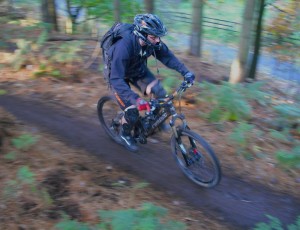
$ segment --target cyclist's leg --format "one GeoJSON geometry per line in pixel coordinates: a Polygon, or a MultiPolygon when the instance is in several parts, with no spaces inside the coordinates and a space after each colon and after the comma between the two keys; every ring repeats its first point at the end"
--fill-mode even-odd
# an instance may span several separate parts
{"type": "Polygon", "coordinates": [[[136,142],[131,133],[132,130],[139,117],[139,113],[136,107],[129,102],[128,100],[121,98],[119,94],[113,89],[113,94],[117,101],[120,107],[124,112],[124,116],[121,121],[122,126],[120,134],[120,136],[124,144],[128,149],[132,151],[136,151],[138,149],[136,143],[136,142]]]}
{"type": "MultiPolygon", "coordinates": [[[[137,80],[132,82],[132,84],[136,87],[145,95],[150,95],[151,93],[155,95],[154,96],[158,98],[162,98],[166,97],[167,94],[161,83],[158,79],[156,79],[154,75],[147,69],[146,74],[142,77],[137,79],[137,80]]],[[[160,129],[163,131],[167,132],[170,130],[170,126],[165,123],[165,122],[160,125],[160,129]]]]}
{"type": "Polygon", "coordinates": [[[139,118],[139,113],[136,107],[130,106],[124,110],[124,116],[121,133],[120,136],[124,143],[127,148],[132,151],[137,151],[138,149],[136,142],[133,136],[132,135],[132,131],[135,125],[139,118]]]}
{"type": "Polygon", "coordinates": [[[166,92],[159,80],[157,79],[156,78],[148,68],[146,72],[143,76],[142,76],[138,78],[131,80],[131,83],[145,95],[150,95],[152,92],[157,98],[165,97],[167,93],[166,92]]]}

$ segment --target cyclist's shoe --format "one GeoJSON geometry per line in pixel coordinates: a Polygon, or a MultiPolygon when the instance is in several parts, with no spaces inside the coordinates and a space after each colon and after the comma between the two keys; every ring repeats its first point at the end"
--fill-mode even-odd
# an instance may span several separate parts
{"type": "Polygon", "coordinates": [[[122,140],[124,146],[129,150],[135,152],[138,150],[138,145],[137,147],[136,142],[135,140],[131,134],[131,131],[128,125],[123,123],[120,135],[120,137],[122,140]]]}

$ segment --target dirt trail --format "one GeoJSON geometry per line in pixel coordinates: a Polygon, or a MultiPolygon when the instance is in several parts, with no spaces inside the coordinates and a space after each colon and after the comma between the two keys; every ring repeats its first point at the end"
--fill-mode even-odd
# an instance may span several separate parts
{"type": "Polygon", "coordinates": [[[83,119],[77,118],[73,111],[67,109],[58,111],[42,103],[27,101],[11,96],[0,96],[0,105],[13,114],[19,119],[31,124],[36,125],[45,131],[54,134],[67,143],[73,146],[84,149],[106,161],[119,166],[126,170],[143,178],[151,183],[158,188],[164,190],[168,194],[181,197],[190,205],[208,214],[216,217],[222,221],[238,229],[243,229],[252,227],[258,222],[267,221],[265,214],[271,215],[279,218],[283,223],[288,224],[294,222],[297,216],[300,212],[300,199],[289,195],[276,193],[264,187],[246,182],[239,178],[231,178],[224,174],[220,185],[213,189],[205,189],[198,186],[189,181],[181,172],[177,166],[170,153],[169,145],[161,144],[150,144],[141,147],[140,153],[133,153],[126,151],[123,147],[113,143],[108,138],[100,127],[96,116],[83,119]]]}

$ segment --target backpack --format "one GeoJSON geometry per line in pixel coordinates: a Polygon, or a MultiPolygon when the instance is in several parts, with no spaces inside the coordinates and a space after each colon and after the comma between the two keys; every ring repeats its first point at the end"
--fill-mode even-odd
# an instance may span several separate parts
{"type": "Polygon", "coordinates": [[[106,81],[109,82],[110,68],[110,58],[108,54],[108,50],[109,50],[111,46],[124,36],[128,32],[133,30],[134,26],[135,25],[125,23],[117,22],[106,32],[106,33],[102,38],[100,41],[100,47],[102,48],[102,52],[104,65],[103,74],[106,81]]]}

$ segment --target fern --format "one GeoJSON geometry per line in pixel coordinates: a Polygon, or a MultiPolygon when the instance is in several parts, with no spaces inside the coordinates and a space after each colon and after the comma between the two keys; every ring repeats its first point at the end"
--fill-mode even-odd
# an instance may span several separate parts
{"type": "Polygon", "coordinates": [[[254,230],[283,230],[282,224],[280,220],[279,219],[269,215],[265,215],[269,218],[269,222],[267,223],[259,223],[255,226],[254,230]]]}
{"type": "Polygon", "coordinates": [[[44,29],[40,34],[36,42],[37,49],[38,48],[40,48],[44,45],[48,38],[48,33],[46,29],[44,29]]]}
{"type": "Polygon", "coordinates": [[[52,204],[54,202],[53,201],[46,189],[42,188],[43,189],[38,189],[36,183],[35,175],[30,169],[28,166],[23,166],[17,170],[16,179],[14,180],[9,181],[4,188],[4,195],[8,198],[14,198],[18,191],[22,190],[23,189],[30,188],[31,192],[36,196],[40,197],[44,202],[44,204],[48,206],[52,204]]]}
{"type": "Polygon", "coordinates": [[[300,217],[299,215],[295,223],[296,224],[292,224],[288,226],[288,230],[299,230],[300,228],[300,217]]]}
{"type": "Polygon", "coordinates": [[[237,152],[242,154],[248,158],[252,158],[251,157],[247,151],[250,144],[249,145],[251,138],[252,140],[252,131],[254,127],[253,125],[248,124],[244,122],[242,122],[236,127],[235,127],[232,133],[229,137],[230,141],[233,143],[236,148],[236,150],[237,152]]]}
{"type": "Polygon", "coordinates": [[[286,227],[284,227],[280,220],[277,218],[270,215],[265,215],[268,217],[269,221],[270,222],[264,223],[265,222],[261,222],[257,224],[256,224],[253,230],[282,230],[286,229],[291,230],[296,230],[300,229],[300,217],[299,215],[295,223],[296,224],[291,224],[286,227]]]}
{"type": "Polygon", "coordinates": [[[60,63],[71,63],[75,61],[81,61],[81,57],[77,54],[81,50],[80,46],[82,45],[82,42],[74,41],[70,42],[66,42],[62,44],[62,45],[58,47],[58,50],[54,51],[51,55],[51,57],[50,57],[52,61],[60,63]]]}
{"type": "Polygon", "coordinates": [[[23,184],[29,184],[31,185],[35,183],[35,177],[34,173],[31,172],[28,166],[24,166],[20,168],[17,173],[17,179],[23,184]]]}
{"type": "Polygon", "coordinates": [[[34,76],[39,77],[45,76],[49,75],[47,76],[52,76],[56,78],[64,78],[64,77],[61,72],[57,69],[55,69],[50,65],[45,64],[47,63],[42,63],[38,66],[40,67],[34,72],[34,76]]]}
{"type": "Polygon", "coordinates": [[[280,105],[274,106],[274,108],[279,114],[280,115],[288,119],[297,119],[298,123],[300,120],[300,106],[298,105],[293,106],[293,105],[286,104],[282,104],[280,105]]]}
{"type": "Polygon", "coordinates": [[[261,105],[265,106],[270,102],[269,97],[270,99],[270,95],[263,90],[262,88],[265,84],[266,83],[262,81],[260,82],[256,82],[249,84],[246,85],[246,87],[242,87],[240,88],[241,92],[242,93],[244,94],[247,100],[252,100],[256,101],[261,105]]]}
{"type": "Polygon", "coordinates": [[[287,104],[282,104],[273,107],[274,109],[278,114],[279,116],[274,120],[282,127],[293,128],[298,125],[300,125],[300,105],[298,104],[293,105],[287,104]]]}
{"type": "Polygon", "coordinates": [[[34,58],[34,55],[32,55],[33,51],[37,51],[41,49],[41,48],[47,40],[48,36],[48,34],[46,30],[43,30],[35,41],[30,41],[23,39],[21,39],[17,41],[17,45],[18,49],[15,52],[12,58],[11,63],[11,64],[15,70],[19,70],[30,58],[34,58]]]}
{"type": "Polygon", "coordinates": [[[63,220],[55,225],[55,229],[62,230],[90,230],[94,229],[105,230],[162,230],[185,230],[187,226],[183,223],[174,221],[163,222],[161,219],[166,217],[167,211],[164,207],[157,206],[151,203],[145,203],[138,209],[130,209],[111,211],[112,210],[106,211],[102,210],[98,211],[101,222],[93,226],[73,220],[71,220],[65,216],[63,220]]]}
{"type": "Polygon", "coordinates": [[[114,211],[99,211],[100,218],[103,222],[100,229],[106,230],[110,229],[115,230],[124,230],[122,229],[131,230],[137,230],[141,229],[146,230],[162,230],[162,229],[182,230],[187,227],[182,223],[171,221],[173,222],[162,223],[161,218],[165,217],[167,213],[167,209],[157,206],[156,206],[151,203],[144,203],[141,208],[137,210],[133,209],[122,210],[114,211]]]}
{"type": "Polygon", "coordinates": [[[129,229],[127,230],[133,229],[136,225],[137,220],[138,222],[136,210],[132,209],[127,209],[127,210],[107,211],[99,211],[99,215],[101,220],[105,223],[103,223],[103,229],[111,229],[116,230],[129,229]],[[105,226],[109,226],[109,228],[104,227],[105,226]]]}
{"type": "Polygon", "coordinates": [[[28,150],[31,146],[35,144],[37,140],[37,138],[29,134],[23,134],[16,138],[12,139],[12,143],[14,147],[20,150],[28,150]]]}
{"type": "Polygon", "coordinates": [[[224,82],[222,85],[214,85],[209,83],[205,83],[199,86],[203,89],[200,96],[206,101],[211,104],[212,108],[210,112],[207,117],[211,121],[215,122],[222,121],[235,121],[246,120],[250,118],[252,111],[251,107],[246,100],[244,95],[239,92],[239,86],[224,82]]]}
{"type": "Polygon", "coordinates": [[[31,42],[24,39],[21,39],[17,41],[17,46],[18,48],[15,52],[12,58],[11,63],[13,67],[15,70],[19,70],[22,66],[23,65],[24,65],[27,60],[26,55],[30,53],[31,47],[31,42]]]}
{"type": "Polygon", "coordinates": [[[200,100],[211,104],[211,110],[207,117],[210,121],[240,121],[249,119],[251,117],[252,109],[249,102],[255,101],[262,105],[265,105],[269,103],[269,94],[265,93],[262,89],[265,83],[263,82],[257,82],[245,85],[239,84],[234,85],[224,81],[221,85],[216,85],[209,83],[205,82],[200,84],[201,92],[199,96],[200,100]]]}
{"type": "Polygon", "coordinates": [[[286,166],[292,168],[296,168],[300,169],[300,145],[299,145],[295,147],[294,147],[291,152],[286,151],[282,150],[276,152],[276,157],[278,161],[281,165],[286,166]]]}
{"type": "Polygon", "coordinates": [[[4,155],[3,158],[7,160],[10,160],[11,161],[16,159],[17,155],[17,153],[13,151],[11,152],[10,152],[4,155]]]}
{"type": "Polygon", "coordinates": [[[289,137],[289,133],[287,129],[283,132],[280,132],[276,130],[271,130],[270,132],[270,136],[275,139],[280,141],[288,143],[289,141],[290,143],[289,137]]]}

